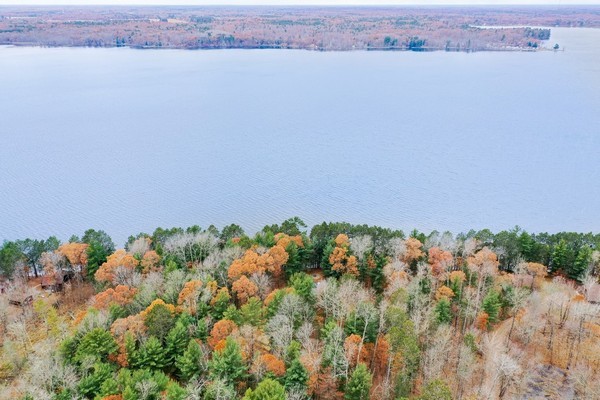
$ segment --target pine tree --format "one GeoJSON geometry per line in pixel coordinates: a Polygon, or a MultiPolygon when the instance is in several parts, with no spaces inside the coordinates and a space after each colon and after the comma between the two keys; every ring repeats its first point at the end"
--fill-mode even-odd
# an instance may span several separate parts
{"type": "Polygon", "coordinates": [[[278,382],[274,380],[268,378],[261,381],[255,390],[249,389],[246,392],[242,400],[284,400],[286,399],[284,387],[278,382]]]}
{"type": "Polygon", "coordinates": [[[77,360],[82,361],[86,358],[89,357],[102,361],[106,360],[109,354],[113,354],[118,350],[118,346],[111,334],[102,328],[95,328],[87,333],[81,340],[77,348],[76,357],[77,360]]]}
{"type": "Polygon", "coordinates": [[[177,358],[176,363],[177,368],[179,371],[179,375],[183,381],[188,381],[195,376],[200,375],[202,371],[202,365],[201,365],[203,354],[200,346],[195,339],[190,340],[187,348],[181,356],[177,358]]]}
{"type": "Polygon", "coordinates": [[[486,296],[483,301],[482,310],[488,315],[488,319],[490,323],[494,323],[498,321],[499,313],[501,306],[501,301],[497,292],[492,289],[486,296]]]}
{"type": "Polygon", "coordinates": [[[91,398],[100,393],[101,387],[104,382],[112,377],[113,373],[111,365],[104,363],[98,363],[94,365],[93,372],[80,380],[78,387],[79,392],[86,397],[91,398]]]}
{"type": "Polygon", "coordinates": [[[247,324],[255,326],[259,326],[263,323],[263,319],[264,311],[262,306],[262,302],[256,297],[253,297],[248,300],[248,302],[241,307],[240,312],[240,325],[247,324]]]}
{"type": "Polygon", "coordinates": [[[284,378],[284,386],[287,391],[300,391],[305,392],[307,389],[307,382],[309,378],[309,374],[308,373],[298,358],[295,358],[287,369],[284,378]]]}
{"type": "Polygon", "coordinates": [[[361,363],[360,362],[353,372],[346,386],[344,399],[349,400],[369,400],[369,393],[372,383],[372,377],[365,364],[361,363]]]}
{"type": "Polygon", "coordinates": [[[134,368],[139,367],[139,353],[136,347],[136,341],[133,335],[129,331],[125,335],[125,350],[127,357],[127,363],[129,367],[134,368]]]}
{"type": "Polygon", "coordinates": [[[139,366],[142,368],[146,368],[150,370],[162,370],[167,364],[167,359],[165,350],[162,345],[160,341],[155,337],[151,336],[141,348],[139,351],[139,366]]]}
{"type": "Polygon", "coordinates": [[[435,310],[435,316],[437,324],[449,324],[452,320],[452,315],[451,306],[449,301],[447,297],[442,297],[436,305],[435,310]]]}
{"type": "Polygon", "coordinates": [[[585,245],[580,248],[572,267],[568,269],[568,276],[572,279],[579,281],[583,276],[590,265],[592,257],[592,250],[589,246],[585,245]]]}
{"type": "Polygon", "coordinates": [[[236,341],[229,337],[227,337],[225,347],[219,351],[215,351],[209,365],[209,372],[212,378],[215,379],[219,378],[224,380],[229,384],[234,385],[238,380],[243,379],[246,375],[247,367],[244,362],[242,357],[240,348],[236,341]]]}
{"type": "Polygon", "coordinates": [[[315,302],[314,293],[313,295],[314,282],[312,277],[305,273],[296,273],[291,276],[289,283],[295,289],[296,293],[304,299],[310,304],[312,304],[315,302]]]}
{"type": "Polygon", "coordinates": [[[174,328],[168,333],[166,340],[166,348],[167,364],[174,367],[176,359],[182,355],[186,349],[189,341],[189,337],[187,329],[182,322],[177,322],[174,328]]]}
{"type": "Polygon", "coordinates": [[[170,381],[167,385],[166,391],[165,396],[166,394],[165,400],[185,400],[187,394],[186,390],[173,381],[170,381]]]}

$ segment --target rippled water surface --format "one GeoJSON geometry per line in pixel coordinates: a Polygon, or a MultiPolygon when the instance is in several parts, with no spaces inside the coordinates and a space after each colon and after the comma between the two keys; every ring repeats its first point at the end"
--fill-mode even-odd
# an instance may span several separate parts
{"type": "Polygon", "coordinates": [[[237,221],[250,232],[297,214],[310,224],[331,219],[409,229],[462,230],[487,227],[497,230],[518,225],[532,231],[600,231],[600,29],[553,29],[552,41],[563,45],[565,52],[507,53],[314,52],[273,50],[245,51],[145,51],[128,49],[0,48],[0,240],[57,235],[63,240],[90,227],[107,230],[120,245],[129,234],[153,230],[156,226],[223,225],[237,221]]]}

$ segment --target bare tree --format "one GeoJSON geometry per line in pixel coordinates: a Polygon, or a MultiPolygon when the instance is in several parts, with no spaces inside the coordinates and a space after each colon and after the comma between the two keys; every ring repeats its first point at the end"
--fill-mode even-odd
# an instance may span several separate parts
{"type": "Polygon", "coordinates": [[[371,236],[367,235],[362,235],[350,239],[350,248],[359,261],[359,262],[363,262],[366,253],[373,248],[373,242],[371,236]]]}

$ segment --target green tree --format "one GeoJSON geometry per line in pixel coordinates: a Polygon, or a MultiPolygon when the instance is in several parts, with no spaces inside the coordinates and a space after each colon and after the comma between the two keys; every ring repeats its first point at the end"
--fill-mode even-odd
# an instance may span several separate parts
{"type": "Polygon", "coordinates": [[[96,363],[93,368],[92,372],[80,380],[78,386],[79,393],[86,397],[91,399],[100,393],[102,384],[113,376],[113,369],[110,364],[102,363],[96,363]]]}
{"type": "Polygon", "coordinates": [[[177,322],[175,326],[169,332],[166,338],[166,346],[167,364],[174,367],[176,359],[182,355],[185,351],[188,346],[189,338],[188,331],[185,325],[181,322],[177,322]]]}
{"type": "Polygon", "coordinates": [[[173,327],[175,323],[175,319],[170,310],[164,304],[157,304],[149,311],[144,320],[149,335],[158,337],[162,341],[173,327]]]}
{"type": "Polygon", "coordinates": [[[247,324],[255,326],[261,326],[263,322],[264,310],[262,306],[262,302],[256,297],[251,297],[247,303],[241,306],[239,314],[240,320],[240,325],[247,324]]]}
{"type": "Polygon", "coordinates": [[[569,250],[566,241],[562,238],[557,245],[553,249],[551,258],[552,260],[551,265],[553,272],[561,270],[566,270],[568,261],[569,254],[569,250]]]}
{"type": "Polygon", "coordinates": [[[165,400],[185,400],[187,395],[187,391],[174,381],[170,381],[167,385],[166,387],[165,400]]]}
{"type": "Polygon", "coordinates": [[[200,346],[195,339],[191,339],[183,355],[179,356],[176,361],[176,366],[179,371],[179,375],[183,381],[188,381],[194,377],[203,373],[204,367],[202,364],[203,360],[203,353],[200,346]]]}
{"type": "Polygon", "coordinates": [[[297,391],[301,391],[305,392],[307,389],[307,384],[309,377],[309,375],[307,371],[301,363],[299,359],[295,358],[287,369],[284,378],[284,385],[286,390],[290,391],[292,390],[297,391]]]}
{"type": "Polygon", "coordinates": [[[305,273],[301,272],[292,275],[289,282],[290,286],[293,287],[297,294],[304,299],[310,304],[314,304],[315,300],[313,292],[314,285],[314,281],[312,277],[305,273]]]}
{"type": "Polygon", "coordinates": [[[236,341],[229,337],[227,337],[225,346],[222,350],[214,352],[211,360],[209,363],[209,374],[214,379],[224,379],[228,384],[233,385],[238,381],[245,378],[247,369],[242,357],[240,348],[236,341]]]}
{"type": "Polygon", "coordinates": [[[100,243],[96,242],[92,242],[88,247],[86,251],[87,252],[88,260],[86,271],[88,279],[93,280],[95,279],[94,276],[96,272],[102,264],[106,261],[109,254],[100,243]]]}
{"type": "Polygon", "coordinates": [[[418,400],[452,400],[452,394],[448,386],[444,381],[440,380],[433,380],[425,386],[421,394],[418,398],[418,400]]]}
{"type": "Polygon", "coordinates": [[[283,269],[287,277],[289,277],[296,273],[302,272],[304,269],[303,256],[306,250],[298,247],[298,245],[293,241],[291,241],[286,248],[286,252],[288,253],[288,259],[283,269]]]}
{"type": "Polygon", "coordinates": [[[446,297],[442,297],[437,303],[435,309],[435,316],[437,324],[449,324],[452,320],[452,313],[450,301],[446,297]]]}
{"type": "Polygon", "coordinates": [[[151,336],[141,347],[139,351],[139,365],[141,368],[145,368],[149,370],[162,370],[167,364],[167,358],[165,349],[158,338],[151,336]]]}
{"type": "Polygon", "coordinates": [[[24,260],[24,255],[21,250],[20,246],[15,242],[11,242],[5,241],[0,249],[0,274],[8,278],[12,277],[19,262],[24,260]]]}
{"type": "Polygon", "coordinates": [[[267,378],[259,383],[255,390],[249,389],[246,392],[242,400],[284,400],[286,399],[284,387],[278,382],[272,379],[267,378]]]}
{"type": "Polygon", "coordinates": [[[368,370],[366,364],[360,363],[355,369],[346,385],[344,398],[347,400],[369,400],[369,393],[372,383],[372,377],[368,370]]]}
{"type": "Polygon", "coordinates": [[[412,322],[404,310],[400,307],[396,306],[388,307],[386,314],[386,320],[389,327],[388,333],[389,341],[393,351],[401,353],[403,357],[403,364],[397,378],[396,387],[396,394],[399,396],[409,396],[412,390],[414,381],[418,373],[420,362],[420,354],[419,341],[412,322]]]}
{"type": "Polygon", "coordinates": [[[105,253],[111,254],[115,251],[115,247],[114,243],[111,238],[107,233],[102,230],[97,231],[93,229],[87,229],[81,239],[81,243],[86,243],[90,245],[93,243],[95,243],[99,245],[103,248],[105,253]]]}
{"type": "Polygon", "coordinates": [[[237,237],[237,238],[241,238],[245,233],[243,229],[239,225],[235,224],[231,224],[226,226],[222,229],[222,230],[219,236],[219,238],[222,243],[226,243],[230,240],[237,237]]]}
{"type": "Polygon", "coordinates": [[[494,290],[490,290],[486,296],[483,301],[482,308],[488,315],[489,321],[490,323],[494,323],[498,321],[499,314],[501,307],[502,303],[500,298],[499,293],[494,290]]]}
{"type": "Polygon", "coordinates": [[[92,358],[99,361],[106,361],[109,355],[114,353],[118,350],[118,346],[111,334],[102,328],[95,328],[84,335],[77,347],[75,359],[79,361],[83,361],[87,358],[92,358]]]}
{"type": "Polygon", "coordinates": [[[593,251],[590,246],[584,245],[580,249],[571,268],[568,269],[568,276],[572,279],[580,281],[583,276],[588,269],[591,263],[593,251]]]}

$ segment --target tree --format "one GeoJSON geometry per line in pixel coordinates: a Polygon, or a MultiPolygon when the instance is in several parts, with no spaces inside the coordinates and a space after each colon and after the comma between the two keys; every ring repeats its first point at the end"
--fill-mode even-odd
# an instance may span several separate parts
{"type": "Polygon", "coordinates": [[[436,322],[439,324],[449,324],[452,320],[452,315],[451,306],[449,301],[447,297],[442,297],[437,303],[435,308],[435,312],[436,322]]]}
{"type": "Polygon", "coordinates": [[[258,292],[258,288],[255,283],[250,280],[243,274],[239,279],[234,282],[232,286],[232,292],[236,294],[236,297],[240,305],[245,304],[249,298],[255,296],[258,292]]]}
{"type": "Polygon", "coordinates": [[[436,379],[428,383],[423,390],[421,394],[418,398],[418,400],[452,400],[452,394],[448,386],[444,381],[436,379]]]}
{"type": "Polygon", "coordinates": [[[0,249],[0,275],[10,278],[15,271],[19,262],[24,260],[24,255],[21,250],[20,246],[15,242],[11,242],[5,241],[0,249]]]}
{"type": "Polygon", "coordinates": [[[222,379],[230,385],[234,385],[238,381],[245,378],[247,370],[247,366],[244,363],[239,345],[233,338],[227,336],[225,347],[221,350],[214,351],[212,358],[209,363],[209,373],[212,379],[222,379]]]}
{"type": "Polygon", "coordinates": [[[179,375],[185,383],[194,377],[204,373],[203,357],[203,353],[199,344],[195,339],[191,339],[188,344],[187,348],[183,354],[177,358],[176,363],[177,368],[179,371],[179,375]]]}
{"type": "Polygon", "coordinates": [[[228,242],[229,240],[242,237],[245,234],[243,228],[236,224],[231,224],[226,226],[222,229],[220,236],[219,234],[219,237],[220,241],[224,244],[228,242]]]}
{"type": "Polygon", "coordinates": [[[491,290],[486,296],[483,301],[482,310],[488,315],[488,319],[489,323],[494,323],[498,321],[499,313],[501,306],[501,301],[499,295],[495,290],[491,290]]]}
{"type": "Polygon", "coordinates": [[[151,370],[161,370],[165,368],[167,364],[167,354],[160,340],[154,336],[151,336],[142,346],[139,351],[139,364],[140,368],[145,368],[151,370]]]}
{"type": "Polygon", "coordinates": [[[286,399],[284,387],[278,382],[274,380],[268,378],[261,381],[255,390],[249,389],[246,392],[242,400],[284,400],[286,399]]]}
{"type": "Polygon", "coordinates": [[[179,320],[175,325],[169,332],[166,338],[166,345],[167,365],[175,366],[176,359],[179,357],[185,352],[188,346],[189,338],[188,331],[186,325],[179,320]]]}
{"type": "Polygon", "coordinates": [[[551,266],[554,273],[561,270],[566,270],[568,264],[569,252],[566,241],[562,238],[557,245],[553,248],[551,259],[552,259],[551,266]]]}
{"type": "Polygon", "coordinates": [[[295,274],[291,276],[289,283],[293,287],[297,294],[303,298],[310,304],[314,304],[315,300],[313,292],[313,289],[315,285],[314,281],[312,277],[305,273],[300,272],[295,274]]]}
{"type": "Polygon", "coordinates": [[[568,276],[572,279],[579,281],[581,280],[585,273],[589,268],[591,263],[592,257],[592,250],[590,246],[584,245],[580,249],[571,268],[568,269],[568,276]]]}
{"type": "Polygon", "coordinates": [[[96,328],[86,333],[78,344],[75,358],[80,361],[82,361],[89,357],[99,361],[106,361],[109,355],[116,353],[119,347],[110,333],[101,328],[96,328]]]}
{"type": "Polygon", "coordinates": [[[306,392],[307,388],[307,383],[309,376],[307,371],[302,364],[298,358],[294,358],[294,359],[289,366],[286,371],[284,378],[284,386],[287,391],[297,391],[306,392]]]}
{"type": "Polygon", "coordinates": [[[347,400],[369,400],[369,394],[372,383],[372,377],[368,370],[366,365],[360,362],[353,372],[345,388],[345,394],[344,398],[347,400]]]}
{"type": "Polygon", "coordinates": [[[165,302],[159,299],[152,302],[141,314],[149,335],[155,336],[162,341],[173,327],[175,323],[174,313],[175,309],[173,305],[164,303],[165,302]]]}
{"type": "Polygon", "coordinates": [[[91,373],[80,380],[78,385],[78,389],[81,394],[88,398],[93,399],[96,395],[100,393],[102,384],[107,380],[112,377],[113,373],[112,367],[108,364],[104,363],[96,363],[93,368],[92,374],[91,373]]]}
{"type": "Polygon", "coordinates": [[[347,274],[355,276],[359,275],[357,264],[358,262],[355,256],[349,254],[350,250],[350,244],[348,236],[344,234],[339,234],[330,245],[328,249],[329,253],[326,260],[328,270],[338,274],[338,275],[347,274]]]}
{"type": "Polygon", "coordinates": [[[111,238],[107,233],[102,230],[97,231],[93,229],[87,229],[81,239],[81,243],[86,243],[91,246],[93,242],[101,246],[106,254],[109,254],[115,251],[115,247],[114,243],[111,238]]]}
{"type": "Polygon", "coordinates": [[[165,400],[185,400],[187,396],[187,391],[183,388],[173,381],[169,381],[166,388],[165,396],[165,400]]]}
{"type": "Polygon", "coordinates": [[[96,273],[101,265],[105,263],[109,254],[102,245],[98,242],[93,241],[87,249],[87,263],[86,274],[88,278],[93,280],[96,273]]]}

